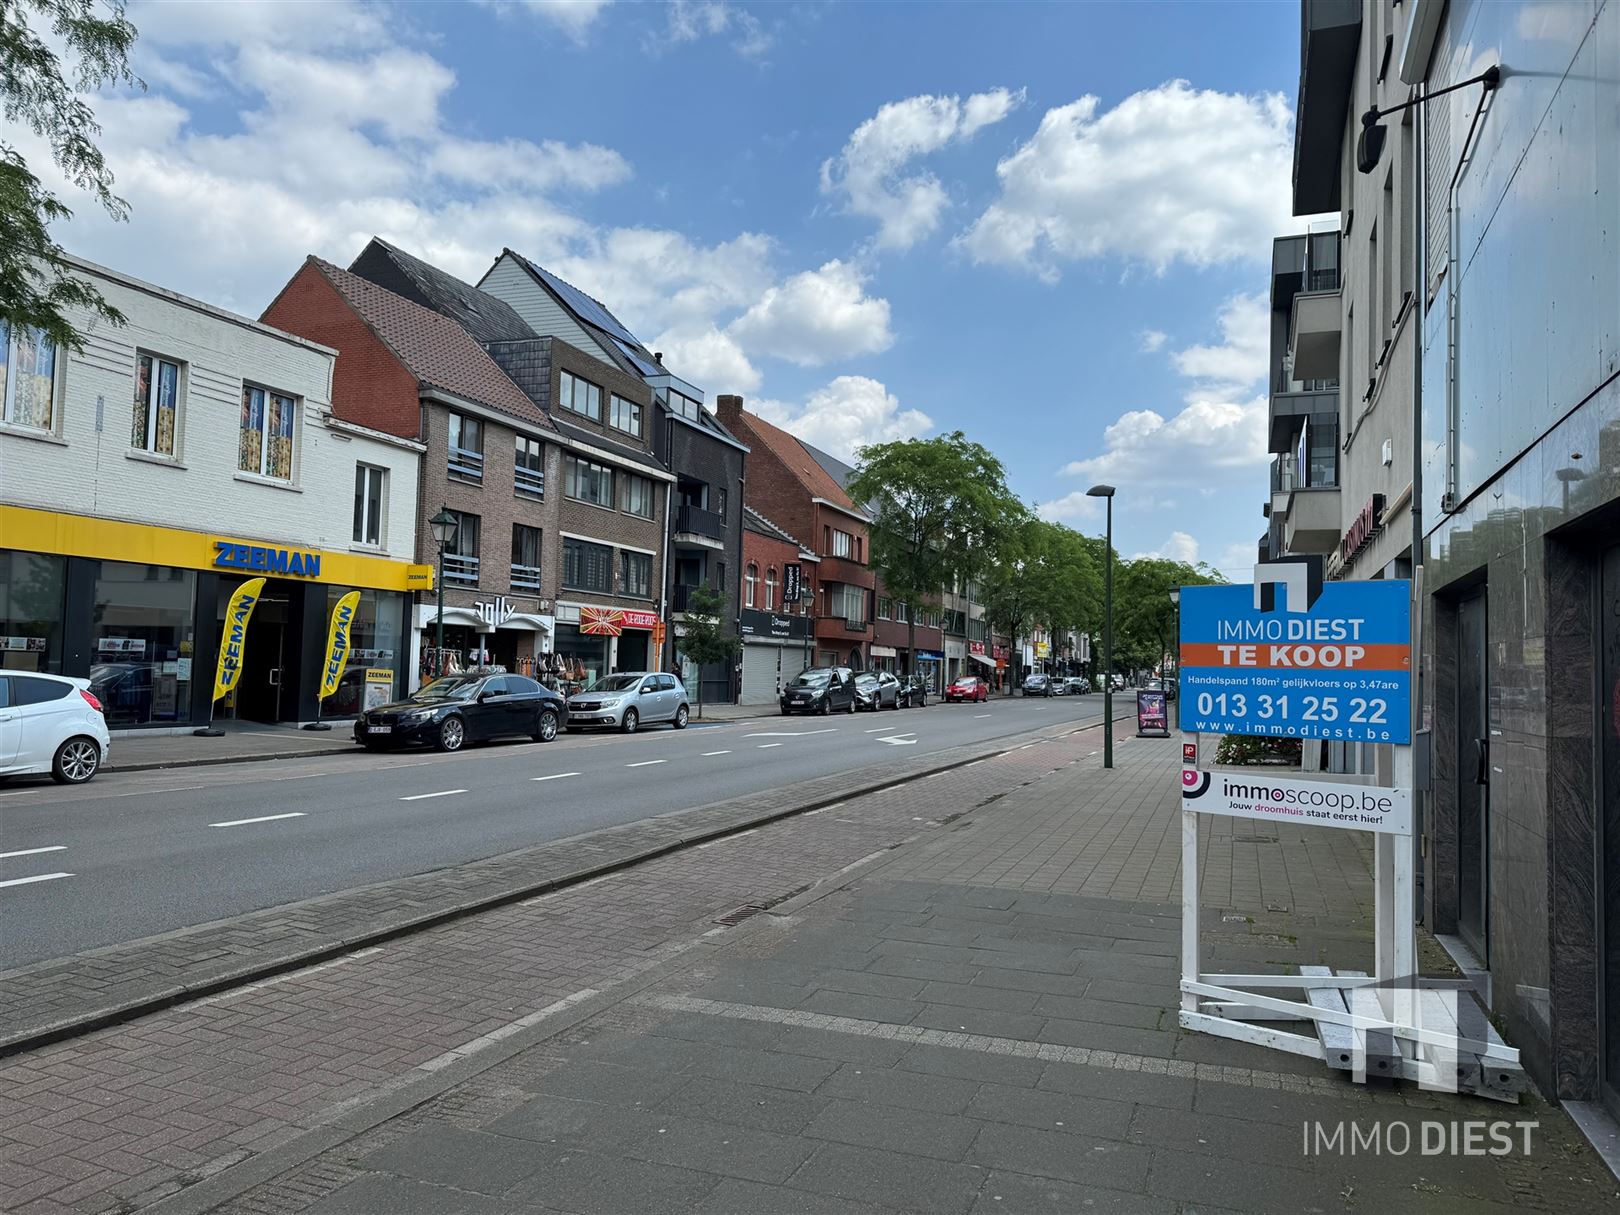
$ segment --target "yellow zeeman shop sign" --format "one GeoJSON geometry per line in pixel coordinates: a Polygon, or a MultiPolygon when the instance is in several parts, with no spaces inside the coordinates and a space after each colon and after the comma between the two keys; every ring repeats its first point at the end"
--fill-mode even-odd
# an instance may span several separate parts
{"type": "Polygon", "coordinates": [[[306,549],[270,541],[251,541],[236,536],[198,532],[10,506],[0,506],[0,548],[190,569],[218,569],[294,577],[304,581],[395,591],[432,590],[433,567],[356,553],[306,549]]]}

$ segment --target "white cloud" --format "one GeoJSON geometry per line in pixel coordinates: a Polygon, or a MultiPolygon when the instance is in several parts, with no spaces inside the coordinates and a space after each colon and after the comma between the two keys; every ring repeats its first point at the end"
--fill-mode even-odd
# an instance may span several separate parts
{"type": "Polygon", "coordinates": [[[1066,464],[1062,473],[1091,481],[1133,486],[1170,486],[1184,484],[1194,476],[1206,489],[1224,481],[1240,483],[1266,463],[1267,399],[1263,395],[1243,403],[1196,400],[1168,418],[1154,410],[1128,411],[1104,430],[1102,454],[1066,464]],[[1233,470],[1241,472],[1241,477],[1231,477],[1233,470]]]}
{"type": "Polygon", "coordinates": [[[667,6],[667,26],[661,39],[648,38],[646,46],[655,52],[667,45],[681,45],[708,36],[730,35],[733,48],[743,57],[756,59],[767,53],[774,44],[774,37],[757,18],[744,9],[715,0],[675,0],[667,6]]]}
{"type": "Polygon", "coordinates": [[[730,333],[753,350],[807,367],[887,349],[895,340],[889,328],[890,310],[886,300],[865,295],[863,277],[853,265],[834,259],[816,270],[802,272],[767,290],[751,308],[730,327],[730,333]]]}
{"type": "Polygon", "coordinates": [[[1020,265],[1054,278],[1060,262],[1109,256],[1146,264],[1161,272],[1178,260],[1197,266],[1264,256],[1274,235],[1300,227],[1289,206],[1293,122],[1287,101],[1280,93],[1250,96],[1195,89],[1179,79],[1127,97],[1111,110],[1101,111],[1099,98],[1090,95],[1047,112],[1033,137],[996,167],[1002,194],[959,239],[975,261],[1020,265]]]}
{"type": "Polygon", "coordinates": [[[1265,378],[1270,338],[1270,306],[1265,292],[1232,295],[1222,304],[1217,320],[1223,340],[1219,345],[1193,345],[1175,353],[1172,360],[1180,374],[1201,383],[1205,394],[1230,395],[1242,392],[1265,378]]]}
{"type": "Polygon", "coordinates": [[[381,5],[350,0],[321,0],[317,20],[314,6],[275,0],[234,0],[230,3],[199,4],[191,0],[137,0],[126,12],[140,34],[137,47],[159,44],[174,46],[235,47],[263,44],[300,48],[337,48],[373,46],[391,41],[390,21],[398,19],[381,5]]]}
{"type": "Polygon", "coordinates": [[[544,190],[565,186],[592,191],[623,183],[633,175],[630,165],[617,151],[592,144],[569,145],[549,139],[539,144],[520,139],[493,141],[444,139],[434,150],[429,164],[439,174],[457,181],[544,190]]]}
{"type": "Polygon", "coordinates": [[[1157,549],[1149,552],[1137,554],[1137,557],[1162,558],[1188,564],[1197,564],[1200,549],[1199,542],[1185,531],[1173,530],[1165,542],[1157,549]]]}
{"type": "Polygon", "coordinates": [[[1163,331],[1148,329],[1138,334],[1138,350],[1144,353],[1151,353],[1156,352],[1164,346],[1168,339],[1168,335],[1163,331]]]}
{"type": "Polygon", "coordinates": [[[522,8],[548,22],[576,42],[584,43],[591,28],[612,0],[520,0],[522,8]]]}
{"type": "Polygon", "coordinates": [[[664,355],[664,363],[683,378],[706,389],[711,400],[720,393],[746,394],[756,391],[763,377],[734,339],[711,324],[705,328],[678,328],[665,331],[651,344],[654,350],[664,355]]]}
{"type": "Polygon", "coordinates": [[[961,100],[959,96],[921,95],[886,104],[854,130],[841,153],[822,164],[821,189],[824,194],[842,196],[846,211],[878,220],[877,244],[882,247],[907,249],[936,230],[950,201],[944,185],[929,171],[901,176],[908,163],[954,142],[967,140],[984,127],[1003,120],[1023,99],[1024,93],[998,88],[961,100]]]}
{"type": "Polygon", "coordinates": [[[1089,498],[1084,490],[1078,490],[1054,499],[1036,504],[1036,513],[1041,517],[1051,521],[1072,523],[1099,517],[1103,511],[1097,499],[1089,498]]]}
{"type": "Polygon", "coordinates": [[[810,443],[844,460],[852,460],[860,446],[920,436],[932,428],[933,420],[919,410],[901,408],[899,400],[880,382],[864,376],[839,376],[811,395],[801,407],[764,399],[753,404],[752,411],[810,443]]]}

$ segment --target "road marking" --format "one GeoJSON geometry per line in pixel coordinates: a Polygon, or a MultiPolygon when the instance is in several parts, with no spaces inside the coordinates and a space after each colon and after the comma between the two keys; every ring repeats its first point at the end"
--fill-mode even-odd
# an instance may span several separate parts
{"type": "Polygon", "coordinates": [[[231,827],[305,816],[303,812],[290,812],[280,814],[219,822],[208,824],[212,827],[231,827]]]}
{"type": "Polygon", "coordinates": [[[15,851],[0,853],[0,859],[6,859],[40,854],[63,850],[67,846],[47,846],[15,851]]]}
{"type": "Polygon", "coordinates": [[[530,778],[535,781],[548,781],[582,775],[578,772],[566,772],[549,775],[530,778]]]}
{"type": "Polygon", "coordinates": [[[411,801],[428,799],[464,793],[469,790],[463,788],[454,789],[401,797],[400,801],[411,801]]]}
{"type": "Polygon", "coordinates": [[[865,733],[869,734],[890,732],[899,728],[895,726],[886,726],[866,730],[865,733]]]}
{"type": "Polygon", "coordinates": [[[702,753],[703,757],[710,757],[728,754],[730,754],[731,750],[719,750],[705,753],[702,753]]]}
{"type": "Polygon", "coordinates": [[[648,766],[666,763],[668,761],[664,759],[653,759],[655,760],[640,761],[626,765],[627,768],[637,768],[643,766],[648,766]]]}
{"type": "Polygon", "coordinates": [[[49,881],[74,876],[74,874],[65,872],[53,873],[0,881],[0,887],[8,887],[49,881]]]}
{"type": "Polygon", "coordinates": [[[837,727],[805,731],[786,731],[753,733],[745,734],[743,738],[784,738],[809,736],[837,732],[837,727]]]}
{"type": "Polygon", "coordinates": [[[917,741],[915,737],[907,737],[915,732],[907,732],[903,735],[899,734],[888,735],[874,740],[893,745],[916,745],[917,741]]]}
{"type": "Polygon", "coordinates": [[[0,797],[10,797],[23,795],[27,793],[37,791],[32,789],[23,789],[19,790],[0,793],[0,797]]]}
{"type": "Polygon", "coordinates": [[[157,794],[184,791],[191,791],[203,789],[210,786],[200,785],[168,787],[136,790],[122,793],[107,795],[113,797],[147,796],[157,794]]]}
{"type": "Polygon", "coordinates": [[[271,778],[272,782],[317,778],[329,774],[325,772],[313,772],[296,775],[271,778]]]}
{"type": "Polygon", "coordinates": [[[1034,742],[1030,742],[1015,749],[1019,750],[1028,749],[1038,744],[1034,742]]]}
{"type": "Polygon", "coordinates": [[[784,744],[778,743],[765,743],[763,744],[758,744],[759,749],[765,749],[782,746],[784,744]]]}
{"type": "Polygon", "coordinates": [[[978,714],[974,715],[974,719],[979,719],[988,718],[994,715],[988,713],[983,714],[978,714]]]}

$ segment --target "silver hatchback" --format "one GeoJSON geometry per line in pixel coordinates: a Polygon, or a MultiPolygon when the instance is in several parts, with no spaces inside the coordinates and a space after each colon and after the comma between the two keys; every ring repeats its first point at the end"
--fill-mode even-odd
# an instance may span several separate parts
{"type": "Polygon", "coordinates": [[[626,733],[633,733],[643,724],[667,723],[678,729],[685,729],[690,715],[685,689],[672,674],[651,672],[629,672],[606,675],[568,698],[568,726],[614,726],[626,733]]]}

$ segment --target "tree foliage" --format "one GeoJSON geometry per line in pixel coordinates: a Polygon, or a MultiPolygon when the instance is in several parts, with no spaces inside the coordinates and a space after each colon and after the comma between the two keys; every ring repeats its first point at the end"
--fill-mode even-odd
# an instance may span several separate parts
{"type": "Polygon", "coordinates": [[[1121,563],[1116,571],[1115,606],[1116,639],[1115,648],[1116,665],[1136,667],[1158,667],[1176,648],[1177,607],[1170,601],[1170,592],[1181,587],[1225,582],[1225,578],[1202,562],[1196,565],[1161,558],[1144,557],[1121,563]]]}
{"type": "Polygon", "coordinates": [[[891,597],[910,605],[908,647],[914,654],[915,608],[936,602],[941,589],[974,578],[1003,546],[1024,515],[1024,508],[1007,485],[1004,465],[987,449],[958,431],[929,439],[911,439],[864,447],[858,454],[860,465],[846,487],[853,499],[870,507],[875,517],[870,527],[871,560],[891,597]]]}
{"type": "MultiPolygon", "coordinates": [[[[113,192],[113,175],[96,143],[101,131],[85,95],[109,84],[141,84],[128,67],[128,55],[137,33],[125,16],[122,0],[0,0],[0,111],[11,126],[28,129],[49,145],[52,159],[68,182],[90,194],[115,220],[127,218],[128,205],[113,192]],[[66,64],[55,47],[63,48],[66,64]]],[[[14,144],[0,137],[0,319],[16,327],[40,329],[61,346],[77,349],[83,343],[64,312],[83,307],[117,324],[125,319],[91,286],[74,276],[50,230],[52,224],[70,219],[72,211],[42,183],[14,144]]]]}
{"type": "Polygon", "coordinates": [[[683,634],[677,639],[676,648],[681,655],[698,666],[699,674],[697,681],[699,717],[702,712],[702,688],[701,669],[704,664],[733,662],[743,643],[739,637],[725,630],[724,616],[728,608],[728,598],[722,590],[707,586],[698,586],[690,590],[683,622],[683,634]]]}

